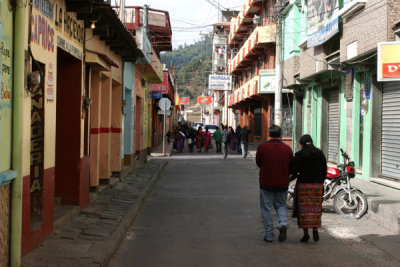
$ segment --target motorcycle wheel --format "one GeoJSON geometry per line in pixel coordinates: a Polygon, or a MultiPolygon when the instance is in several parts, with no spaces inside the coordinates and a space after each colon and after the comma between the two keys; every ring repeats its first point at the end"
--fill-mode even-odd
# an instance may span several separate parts
{"type": "Polygon", "coordinates": [[[293,209],[294,203],[293,204],[294,198],[294,191],[296,184],[296,180],[294,180],[290,182],[288,187],[289,189],[287,194],[287,198],[286,203],[288,209],[293,209]]]}
{"type": "Polygon", "coordinates": [[[349,194],[344,190],[340,190],[336,195],[333,201],[333,205],[337,213],[346,217],[358,219],[362,217],[366,212],[368,207],[368,203],[366,197],[361,191],[357,190],[352,190],[351,197],[352,195],[352,200],[349,200],[349,194]]]}

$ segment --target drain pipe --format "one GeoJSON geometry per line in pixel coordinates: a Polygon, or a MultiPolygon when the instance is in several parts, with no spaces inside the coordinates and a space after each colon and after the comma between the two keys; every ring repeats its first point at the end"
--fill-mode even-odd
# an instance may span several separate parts
{"type": "Polygon", "coordinates": [[[11,204],[12,202],[11,213],[10,262],[10,266],[21,266],[22,218],[22,162],[23,118],[24,87],[25,59],[24,47],[25,19],[25,5],[15,5],[15,10],[13,30],[14,34],[13,43],[13,53],[14,57],[13,62],[13,117],[12,130],[13,134],[12,149],[12,167],[17,173],[17,178],[12,182],[11,204]]]}

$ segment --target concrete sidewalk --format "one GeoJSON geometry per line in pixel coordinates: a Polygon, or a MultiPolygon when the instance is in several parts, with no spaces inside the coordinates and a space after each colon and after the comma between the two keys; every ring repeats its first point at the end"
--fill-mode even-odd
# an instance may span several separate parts
{"type": "Polygon", "coordinates": [[[400,191],[395,189],[371,182],[366,181],[358,179],[352,179],[351,182],[352,186],[359,188],[366,196],[368,201],[368,215],[382,226],[396,233],[400,234],[400,191]]]}
{"type": "MultiPolygon", "coordinates": [[[[352,186],[356,187],[362,191],[366,195],[368,202],[368,207],[367,216],[374,220],[382,226],[396,233],[400,234],[400,191],[392,188],[375,183],[355,178],[351,180],[352,186]]],[[[249,153],[251,157],[255,157],[257,148],[254,144],[249,144],[249,153]]]]}
{"type": "Polygon", "coordinates": [[[22,266],[106,266],[132,223],[139,212],[144,202],[159,178],[161,171],[168,161],[157,159],[151,159],[148,163],[129,174],[123,182],[118,182],[111,187],[103,191],[96,200],[69,221],[44,242],[41,247],[24,257],[22,261],[22,266]]]}

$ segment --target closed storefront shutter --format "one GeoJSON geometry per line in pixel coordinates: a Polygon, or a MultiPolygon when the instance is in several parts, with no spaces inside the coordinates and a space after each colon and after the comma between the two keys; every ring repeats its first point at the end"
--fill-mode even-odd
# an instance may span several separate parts
{"type": "Polygon", "coordinates": [[[301,96],[301,129],[300,127],[302,136],[304,133],[304,118],[305,112],[304,114],[305,105],[304,96],[301,96]]]}
{"type": "Polygon", "coordinates": [[[382,176],[400,180],[400,106],[400,82],[389,82],[384,84],[383,90],[382,117],[382,166],[381,168],[382,176]]]}
{"type": "Polygon", "coordinates": [[[328,161],[338,163],[339,141],[339,125],[340,121],[339,102],[339,93],[338,89],[330,89],[329,92],[328,116],[328,161]]]}

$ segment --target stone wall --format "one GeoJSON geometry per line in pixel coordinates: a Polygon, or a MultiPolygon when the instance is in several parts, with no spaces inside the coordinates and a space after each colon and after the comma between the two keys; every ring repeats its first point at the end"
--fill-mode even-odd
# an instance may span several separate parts
{"type": "Polygon", "coordinates": [[[290,86],[295,84],[296,82],[296,78],[295,80],[294,75],[300,71],[300,57],[298,56],[293,56],[288,59],[284,61],[283,66],[284,66],[283,71],[283,86],[286,87],[290,87],[290,86]]]}
{"type": "Polygon", "coordinates": [[[326,56],[323,50],[323,45],[322,45],[310,48],[303,47],[301,48],[300,59],[300,79],[303,79],[311,76],[317,73],[322,71],[327,70],[327,65],[324,58],[326,56]]]}
{"type": "MultiPolygon", "coordinates": [[[[389,34],[388,32],[390,27],[388,21],[388,0],[369,0],[363,9],[348,17],[343,20],[343,26],[342,37],[340,41],[340,61],[342,62],[348,60],[347,53],[347,46],[357,41],[357,56],[365,54],[377,48],[377,43],[387,41],[389,40],[389,34]]],[[[389,2],[398,2],[400,1],[392,0],[389,2]]],[[[394,32],[391,35],[393,41],[394,32]]]]}

